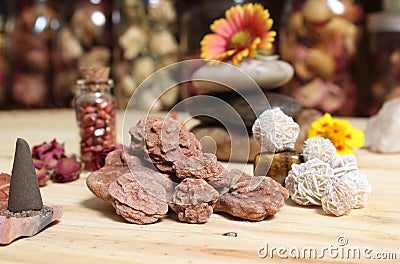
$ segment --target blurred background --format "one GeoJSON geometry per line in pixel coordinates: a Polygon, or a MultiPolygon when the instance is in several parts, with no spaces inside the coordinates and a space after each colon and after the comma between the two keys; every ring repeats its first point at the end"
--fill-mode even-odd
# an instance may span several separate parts
{"type": "MultiPolygon", "coordinates": [[[[263,0],[255,1],[233,0],[72,0],[68,1],[54,0],[1,0],[0,5],[0,110],[15,109],[56,108],[72,107],[80,67],[91,66],[109,66],[114,84],[113,92],[117,100],[118,108],[124,109],[137,86],[155,71],[174,62],[199,57],[200,41],[205,34],[210,33],[209,25],[217,18],[224,17],[225,10],[234,5],[250,2],[260,3],[269,10],[274,22],[273,29],[278,32],[274,50],[282,59],[291,63],[295,69],[295,77],[279,91],[293,97],[306,107],[345,116],[368,116],[375,113],[384,100],[400,95],[400,10],[400,0],[369,1],[345,0],[263,0]]],[[[162,96],[158,109],[166,110],[188,95],[184,87],[175,87],[162,96]]],[[[159,94],[155,86],[144,95],[143,101],[159,94]]],[[[171,76],[165,76],[165,82],[170,81],[171,76]]]]}

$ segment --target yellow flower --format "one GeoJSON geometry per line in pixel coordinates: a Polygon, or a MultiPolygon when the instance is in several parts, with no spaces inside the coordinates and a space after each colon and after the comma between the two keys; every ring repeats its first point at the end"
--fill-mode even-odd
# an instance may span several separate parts
{"type": "Polygon", "coordinates": [[[273,23],[268,10],[265,10],[261,4],[254,4],[250,3],[243,6],[238,5],[234,6],[227,10],[225,14],[226,18],[216,19],[211,27],[213,34],[208,34],[201,40],[201,58],[208,60],[217,60],[217,61],[232,60],[233,65],[237,65],[245,57],[254,58],[258,53],[263,54],[267,54],[272,48],[272,43],[276,37],[276,32],[271,30],[273,23]]]}
{"type": "Polygon", "coordinates": [[[341,155],[351,154],[354,153],[353,147],[359,148],[363,146],[365,140],[363,132],[351,126],[351,125],[348,121],[334,118],[327,112],[324,116],[317,120],[312,123],[308,131],[307,138],[318,137],[322,137],[330,139],[336,148],[336,152],[341,155]]]}

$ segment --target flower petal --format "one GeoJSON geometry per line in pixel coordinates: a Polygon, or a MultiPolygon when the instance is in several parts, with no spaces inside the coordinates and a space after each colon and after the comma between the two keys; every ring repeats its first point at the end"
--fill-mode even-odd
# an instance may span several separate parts
{"type": "Polygon", "coordinates": [[[225,18],[217,19],[210,27],[214,34],[209,34],[203,37],[201,44],[201,57],[207,60],[224,60],[231,59],[236,66],[244,57],[255,57],[257,54],[257,50],[267,50],[272,49],[272,42],[275,40],[276,32],[271,30],[273,21],[270,17],[269,11],[264,9],[263,5],[250,3],[242,6],[238,5],[232,7],[225,12],[225,18]]]}
{"type": "Polygon", "coordinates": [[[210,27],[212,31],[221,36],[227,39],[229,39],[231,35],[235,32],[234,30],[227,21],[226,19],[222,18],[215,21],[214,22],[210,27]]]}

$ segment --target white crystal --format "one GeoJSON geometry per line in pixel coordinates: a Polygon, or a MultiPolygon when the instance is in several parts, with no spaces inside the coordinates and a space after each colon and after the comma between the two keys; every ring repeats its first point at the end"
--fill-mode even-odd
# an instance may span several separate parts
{"type": "Polygon", "coordinates": [[[299,132],[299,125],[294,121],[292,117],[286,115],[282,110],[278,108],[273,109],[264,111],[256,120],[253,125],[252,129],[254,138],[259,142],[265,152],[266,151],[275,152],[294,148],[295,143],[297,139],[299,132]]]}
{"type": "Polygon", "coordinates": [[[400,152],[400,142],[399,138],[400,124],[400,98],[396,98],[385,102],[383,106],[375,116],[371,117],[368,123],[367,128],[365,134],[365,147],[369,147],[373,151],[384,153],[400,152]]]}

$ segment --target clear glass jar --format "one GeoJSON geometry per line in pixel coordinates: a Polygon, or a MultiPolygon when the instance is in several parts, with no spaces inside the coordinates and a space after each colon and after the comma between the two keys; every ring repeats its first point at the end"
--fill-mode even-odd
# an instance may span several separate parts
{"type": "Polygon", "coordinates": [[[70,107],[74,94],[75,82],[79,76],[79,68],[84,67],[107,66],[111,66],[112,52],[114,42],[112,17],[114,9],[114,0],[71,0],[69,1],[60,1],[59,12],[61,19],[60,27],[54,40],[55,44],[53,58],[54,73],[52,83],[52,91],[53,105],[57,107],[70,107]]]}
{"type": "Polygon", "coordinates": [[[77,81],[78,94],[74,100],[74,104],[80,135],[80,148],[81,160],[84,164],[84,168],[87,170],[92,171],[96,169],[96,153],[99,153],[106,148],[111,147],[116,145],[116,108],[115,97],[112,95],[111,90],[113,86],[113,81],[109,79],[99,79],[95,80],[86,78],[77,81]]]}
{"type": "Polygon", "coordinates": [[[6,6],[4,2],[1,2],[0,5],[0,109],[4,107],[6,103],[7,99],[6,97],[7,95],[7,86],[8,66],[8,62],[6,48],[7,36],[5,28],[6,28],[6,22],[7,16],[6,18],[7,11],[6,6]]]}
{"type": "Polygon", "coordinates": [[[368,111],[368,114],[373,115],[379,110],[383,102],[396,97],[400,97],[400,0],[386,0],[384,3],[384,10],[381,12],[373,12],[368,15],[367,23],[367,27],[369,35],[369,49],[372,61],[371,66],[372,70],[371,72],[372,80],[370,89],[371,93],[368,111]]]}
{"type": "Polygon", "coordinates": [[[295,75],[290,82],[283,87],[283,92],[295,98],[304,106],[339,115],[355,115],[357,100],[357,88],[354,76],[357,47],[362,30],[362,23],[364,19],[364,9],[360,1],[336,0],[291,0],[286,2],[285,13],[283,17],[282,26],[280,32],[280,45],[279,52],[282,59],[292,64],[295,69],[295,75]]]}
{"type": "Polygon", "coordinates": [[[10,82],[11,95],[15,107],[51,107],[51,88],[52,66],[51,55],[53,44],[53,37],[59,26],[59,20],[56,8],[58,1],[52,0],[20,0],[18,1],[8,2],[9,8],[13,22],[9,29],[9,45],[8,50],[10,57],[12,75],[10,82]]]}
{"type": "MultiPolygon", "coordinates": [[[[117,27],[117,43],[114,55],[113,74],[116,84],[115,92],[118,102],[118,106],[123,109],[126,107],[135,89],[149,76],[156,71],[164,67],[177,62],[179,59],[179,46],[176,35],[177,31],[177,20],[178,14],[175,5],[175,0],[122,0],[118,2],[118,8],[120,16],[120,22],[115,24],[117,27]]],[[[162,95],[162,88],[158,85],[153,85],[142,95],[137,95],[138,100],[132,103],[138,109],[150,109],[151,106],[156,110],[167,110],[176,103],[178,96],[178,89],[174,88],[162,95]],[[151,105],[154,100],[159,97],[155,105],[151,105]]],[[[172,76],[165,75],[160,82],[169,83],[173,82],[172,76]]]]}

